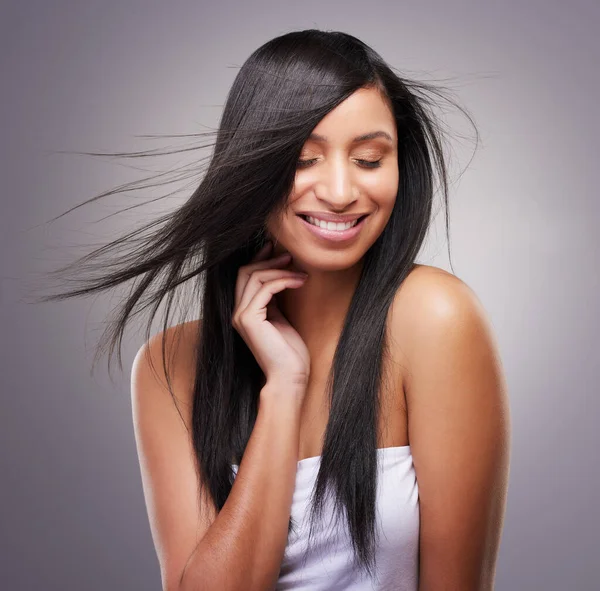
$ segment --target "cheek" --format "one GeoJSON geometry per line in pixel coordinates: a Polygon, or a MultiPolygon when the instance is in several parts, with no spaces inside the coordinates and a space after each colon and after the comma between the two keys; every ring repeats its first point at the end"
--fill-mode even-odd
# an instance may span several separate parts
{"type": "Polygon", "coordinates": [[[393,207],[397,196],[399,185],[398,173],[391,172],[387,174],[383,174],[376,179],[375,178],[371,181],[365,187],[372,199],[375,200],[382,209],[387,209],[391,210],[393,207]]]}
{"type": "Polygon", "coordinates": [[[288,227],[289,227],[288,214],[282,217],[280,216],[277,217],[273,216],[268,217],[265,224],[266,236],[270,239],[274,239],[278,242],[285,240],[285,236],[289,233],[288,227]]]}
{"type": "MultiPolygon", "coordinates": [[[[378,171],[379,174],[370,174],[363,177],[358,181],[371,200],[375,201],[381,209],[390,213],[394,206],[396,200],[399,187],[399,172],[397,167],[391,166],[389,169],[378,171]]],[[[309,189],[314,181],[308,174],[297,174],[293,189],[289,197],[288,203],[292,209],[295,201],[302,198],[303,194],[309,189]]],[[[289,220],[284,221],[280,220],[270,224],[271,231],[285,232],[285,225],[291,221],[289,220]]]]}

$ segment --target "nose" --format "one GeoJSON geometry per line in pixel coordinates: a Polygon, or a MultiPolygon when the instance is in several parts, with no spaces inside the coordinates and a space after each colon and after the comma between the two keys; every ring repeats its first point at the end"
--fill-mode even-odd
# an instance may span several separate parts
{"type": "Polygon", "coordinates": [[[350,167],[344,156],[339,158],[331,159],[328,164],[321,169],[323,173],[323,177],[319,185],[322,191],[317,191],[317,197],[327,205],[329,209],[336,212],[345,210],[358,199],[355,195],[356,188],[353,181],[350,167]]]}

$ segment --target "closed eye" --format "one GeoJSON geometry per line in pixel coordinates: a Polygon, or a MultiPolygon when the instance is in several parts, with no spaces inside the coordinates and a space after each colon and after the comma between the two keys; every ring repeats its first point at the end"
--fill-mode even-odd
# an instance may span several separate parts
{"type": "MultiPolygon", "coordinates": [[[[361,159],[357,159],[356,162],[360,163],[361,166],[367,168],[376,168],[381,166],[381,159],[374,161],[370,161],[361,159]]],[[[299,168],[305,168],[313,164],[318,159],[314,158],[312,159],[302,160],[298,160],[297,164],[299,168]]]]}
{"type": "Polygon", "coordinates": [[[359,162],[364,166],[370,168],[375,168],[380,166],[381,164],[381,159],[375,161],[361,160],[356,160],[359,162]]]}

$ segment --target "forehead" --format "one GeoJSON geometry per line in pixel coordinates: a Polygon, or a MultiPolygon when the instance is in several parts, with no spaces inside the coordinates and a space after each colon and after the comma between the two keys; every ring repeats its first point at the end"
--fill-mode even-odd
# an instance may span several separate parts
{"type": "Polygon", "coordinates": [[[379,91],[371,88],[367,89],[362,88],[356,91],[323,118],[313,130],[308,141],[323,143],[350,143],[354,141],[365,141],[376,139],[389,143],[397,141],[396,124],[389,104],[379,91]]]}

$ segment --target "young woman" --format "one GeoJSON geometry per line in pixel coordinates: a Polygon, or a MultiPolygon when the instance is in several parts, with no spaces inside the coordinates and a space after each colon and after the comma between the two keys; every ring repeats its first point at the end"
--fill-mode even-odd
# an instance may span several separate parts
{"type": "Polygon", "coordinates": [[[501,362],[489,322],[475,293],[454,274],[415,262],[430,223],[436,170],[447,205],[446,167],[439,126],[430,109],[429,86],[399,77],[371,47],[345,33],[308,30],[281,35],[256,50],[244,63],[228,96],[211,160],[203,180],[182,207],[165,218],[166,225],[142,240],[132,234],[102,250],[118,252],[131,236],[135,249],[70,296],[105,289],[130,279],[142,278],[124,304],[111,339],[114,346],[133,310],[157,282],[146,306],[169,297],[163,330],[145,341],[132,367],[133,418],[147,508],[165,590],[372,589],[423,591],[492,591],[506,501],[509,467],[509,409],[501,362]],[[167,319],[177,286],[195,279],[193,307],[201,318],[169,327],[167,319]]]}

